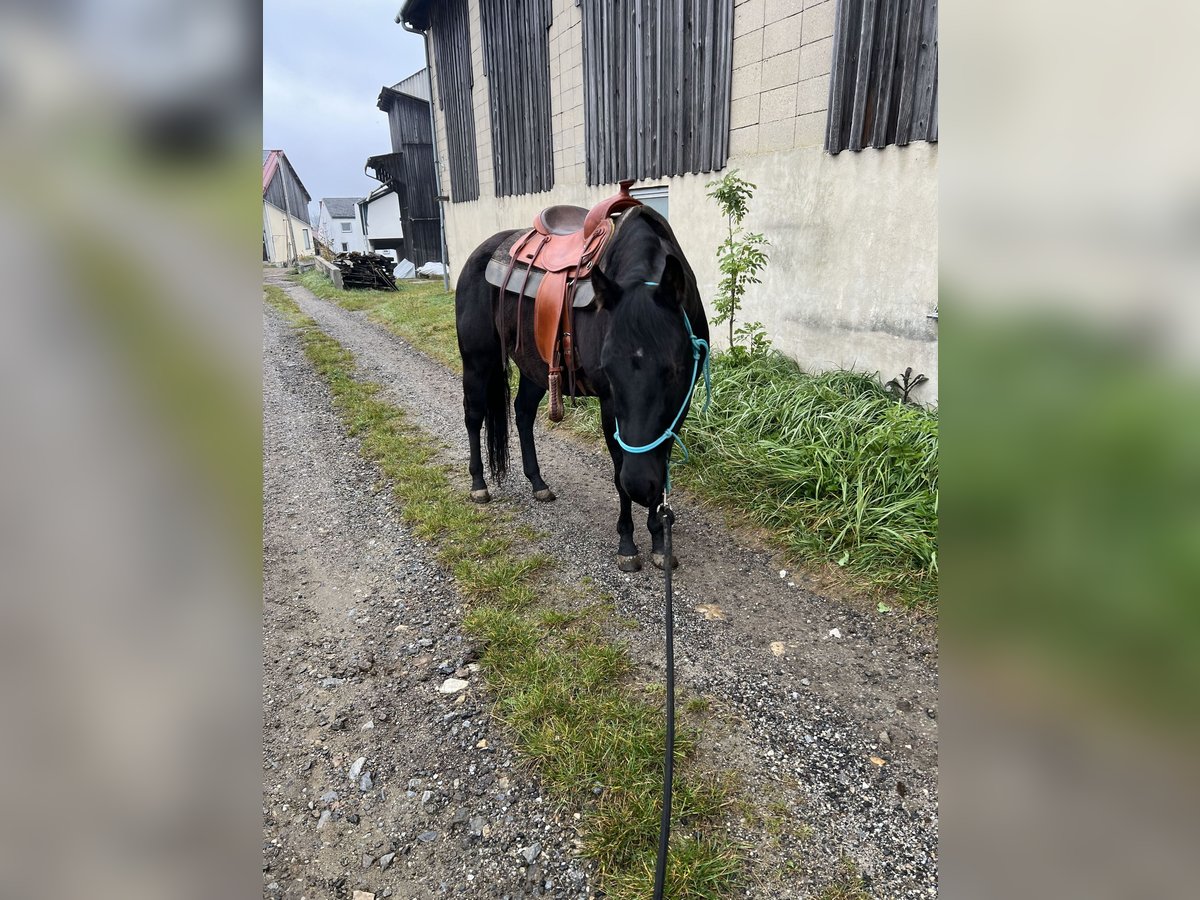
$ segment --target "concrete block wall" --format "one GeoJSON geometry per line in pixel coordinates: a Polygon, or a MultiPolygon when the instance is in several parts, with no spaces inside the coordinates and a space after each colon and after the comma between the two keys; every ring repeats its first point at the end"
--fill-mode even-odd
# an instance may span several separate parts
{"type": "MultiPolygon", "coordinates": [[[[763,284],[751,288],[742,320],[762,320],[777,347],[811,370],[845,367],[879,373],[884,381],[911,365],[931,378],[915,395],[923,402],[937,403],[937,324],[928,317],[937,305],[937,146],[925,143],[830,156],[823,151],[837,0],[735,0],[730,153],[728,165],[759,185],[745,226],[764,233],[773,245],[763,284]]],[[[551,191],[517,197],[494,197],[487,81],[483,69],[477,4],[472,3],[471,35],[475,69],[474,97],[481,191],[479,201],[446,205],[451,278],[478,244],[496,231],[526,226],[537,211],[556,202],[589,206],[613,192],[613,186],[588,187],[585,182],[581,19],[573,0],[554,0],[553,23],[549,32],[555,184],[551,191]]],[[[660,178],[653,183],[668,186],[671,220],[710,311],[720,277],[715,254],[725,226],[704,188],[719,172],[660,178]]],[[[434,76],[439,148],[447,146],[434,76]]],[[[449,170],[439,161],[443,193],[449,193],[449,170]]],[[[716,344],[725,342],[717,328],[716,344]]]]}
{"type": "Polygon", "coordinates": [[[823,145],[832,58],[832,40],[836,0],[741,0],[735,5],[731,137],[731,157],[823,145]]]}

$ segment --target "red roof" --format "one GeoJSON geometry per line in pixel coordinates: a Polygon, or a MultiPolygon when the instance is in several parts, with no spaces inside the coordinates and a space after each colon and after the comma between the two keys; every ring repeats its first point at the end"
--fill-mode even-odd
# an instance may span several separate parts
{"type": "Polygon", "coordinates": [[[282,150],[271,150],[266,153],[263,165],[263,179],[262,186],[264,194],[271,182],[278,167],[279,161],[282,154],[282,150]]]}

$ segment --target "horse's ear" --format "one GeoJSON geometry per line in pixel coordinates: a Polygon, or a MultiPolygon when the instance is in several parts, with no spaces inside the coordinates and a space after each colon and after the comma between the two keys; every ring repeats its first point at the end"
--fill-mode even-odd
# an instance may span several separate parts
{"type": "Polygon", "coordinates": [[[669,254],[665,257],[663,271],[659,278],[660,288],[655,295],[662,302],[678,305],[682,305],[687,289],[687,283],[682,264],[676,256],[669,254]]]}
{"type": "Polygon", "coordinates": [[[603,309],[613,309],[620,300],[621,290],[618,285],[607,277],[597,266],[591,273],[591,280],[597,307],[603,309]]]}

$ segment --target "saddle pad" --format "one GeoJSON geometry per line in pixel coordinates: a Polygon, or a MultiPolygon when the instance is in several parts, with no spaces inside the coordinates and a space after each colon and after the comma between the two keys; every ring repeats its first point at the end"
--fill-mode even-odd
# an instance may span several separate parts
{"type": "MultiPolygon", "coordinates": [[[[503,242],[494,252],[485,269],[485,281],[497,287],[501,287],[512,262],[510,255],[511,248],[525,233],[518,233],[503,242]]],[[[531,271],[525,264],[517,263],[512,265],[512,270],[507,283],[507,291],[514,294],[522,293],[529,298],[535,297],[545,274],[541,269],[531,271]]],[[[578,281],[572,304],[573,308],[588,308],[594,303],[594,291],[590,278],[578,281]]]]}

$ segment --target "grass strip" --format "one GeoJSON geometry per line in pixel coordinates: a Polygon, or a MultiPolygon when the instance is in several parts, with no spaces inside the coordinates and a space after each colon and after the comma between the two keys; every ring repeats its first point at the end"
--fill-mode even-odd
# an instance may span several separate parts
{"type": "Polygon", "coordinates": [[[454,293],[442,290],[442,281],[398,281],[398,291],[359,290],[337,289],[321,271],[313,269],[294,276],[295,280],[317,296],[353,311],[365,311],[370,319],[410,342],[420,350],[460,374],[461,362],[457,344],[454,304],[454,293]]]}
{"type": "MultiPolygon", "coordinates": [[[[611,900],[644,900],[651,892],[661,793],[661,760],[666,740],[661,693],[637,687],[628,654],[605,636],[603,626],[613,613],[599,598],[581,608],[577,602],[558,609],[544,605],[553,588],[542,575],[553,565],[549,558],[524,552],[513,536],[519,531],[502,511],[473,506],[434,460],[433,441],[405,418],[403,410],[378,398],[381,386],[358,379],[353,355],[317,327],[280,288],[268,285],[265,298],[298,330],[306,356],[331,390],[333,402],[349,433],[360,438],[362,452],[391,483],[403,516],[417,535],[433,543],[471,605],[464,628],[486,646],[481,661],[495,702],[494,715],[509,728],[518,748],[536,767],[548,791],[566,807],[580,809],[584,852],[596,864],[600,886],[611,900]]],[[[674,900],[709,900],[732,895],[740,872],[739,854],[721,826],[731,798],[729,778],[698,773],[691,760],[699,733],[693,721],[684,717],[676,741],[677,766],[668,883],[674,900]]],[[[581,595],[590,598],[592,589],[585,585],[581,595]]]]}

